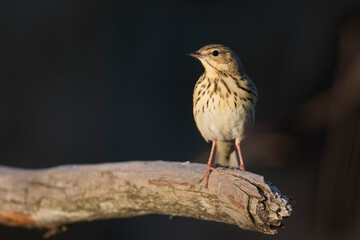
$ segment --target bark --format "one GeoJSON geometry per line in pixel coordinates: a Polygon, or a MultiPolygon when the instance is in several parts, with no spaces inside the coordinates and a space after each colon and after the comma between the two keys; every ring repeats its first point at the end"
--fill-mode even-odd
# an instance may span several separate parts
{"type": "Polygon", "coordinates": [[[17,227],[59,229],[59,227],[76,222],[115,218],[124,218],[150,214],[161,214],[173,216],[180,216],[220,222],[236,225],[243,229],[261,232],[268,234],[276,234],[276,229],[283,226],[283,218],[289,216],[292,210],[293,201],[281,194],[277,188],[258,175],[245,171],[217,168],[210,176],[208,189],[203,183],[198,183],[207,166],[203,164],[158,161],[152,162],[135,162],[114,163],[91,165],[71,165],[39,170],[28,170],[5,167],[0,167],[0,224],[17,227]]]}

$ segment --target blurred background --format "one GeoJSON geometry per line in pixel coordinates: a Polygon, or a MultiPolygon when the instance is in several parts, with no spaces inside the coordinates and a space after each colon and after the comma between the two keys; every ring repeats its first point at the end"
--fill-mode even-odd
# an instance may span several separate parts
{"type": "MultiPolygon", "coordinates": [[[[251,1],[155,1],[44,1],[6,0],[0,2],[0,110],[0,165],[34,169],[69,164],[113,162],[136,160],[156,160],[206,162],[210,149],[196,128],[192,113],[192,90],[203,69],[201,63],[185,55],[209,43],[222,43],[233,49],[239,56],[259,91],[255,125],[242,147],[247,170],[260,174],[275,185],[285,194],[293,197],[297,203],[292,216],[285,221],[286,226],[275,237],[242,230],[235,226],[183,218],[170,219],[166,216],[151,216],[74,224],[68,232],[57,235],[51,239],[236,239],[360,239],[360,95],[360,4],[358,0],[269,1],[265,0],[251,1]]],[[[0,239],[41,239],[43,231],[12,228],[0,226],[0,239]]]]}

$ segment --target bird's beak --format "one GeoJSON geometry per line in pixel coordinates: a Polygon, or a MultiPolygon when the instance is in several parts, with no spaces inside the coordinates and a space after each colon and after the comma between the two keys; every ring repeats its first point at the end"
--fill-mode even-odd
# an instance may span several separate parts
{"type": "Polygon", "coordinates": [[[186,54],[192,57],[199,58],[203,58],[203,54],[202,56],[199,52],[193,52],[186,54]]]}

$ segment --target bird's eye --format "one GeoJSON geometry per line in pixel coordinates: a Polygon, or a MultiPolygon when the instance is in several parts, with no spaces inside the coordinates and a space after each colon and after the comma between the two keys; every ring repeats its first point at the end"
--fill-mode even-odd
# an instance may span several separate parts
{"type": "Polygon", "coordinates": [[[213,56],[218,56],[219,53],[218,50],[214,50],[212,53],[213,56]]]}

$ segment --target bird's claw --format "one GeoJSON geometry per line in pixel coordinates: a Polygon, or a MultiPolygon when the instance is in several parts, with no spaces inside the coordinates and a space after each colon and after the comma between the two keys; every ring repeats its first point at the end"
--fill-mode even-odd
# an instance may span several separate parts
{"type": "Polygon", "coordinates": [[[205,188],[208,188],[208,185],[209,177],[212,171],[216,169],[217,168],[211,167],[207,167],[207,169],[203,176],[202,177],[198,182],[199,183],[201,183],[204,179],[205,177],[205,188]]]}
{"type": "Polygon", "coordinates": [[[241,167],[229,167],[229,169],[234,170],[236,170],[245,171],[245,167],[243,166],[239,166],[241,167]]]}

